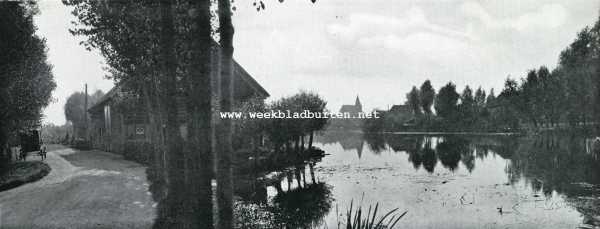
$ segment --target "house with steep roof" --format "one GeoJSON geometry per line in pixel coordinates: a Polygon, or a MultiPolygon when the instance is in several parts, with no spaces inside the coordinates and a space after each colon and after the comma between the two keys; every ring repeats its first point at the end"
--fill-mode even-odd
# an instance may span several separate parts
{"type": "MultiPolygon", "coordinates": [[[[101,150],[122,153],[127,153],[132,150],[137,150],[149,148],[151,141],[152,131],[164,131],[164,127],[151,126],[148,113],[149,113],[146,103],[142,95],[131,95],[131,92],[124,90],[127,82],[118,84],[88,110],[91,120],[90,136],[92,147],[101,150]]],[[[234,60],[234,99],[236,103],[248,101],[254,98],[265,100],[270,94],[240,65],[234,60]]],[[[178,118],[181,125],[181,129],[186,129],[188,121],[183,97],[176,98],[178,110],[178,118]]]]}

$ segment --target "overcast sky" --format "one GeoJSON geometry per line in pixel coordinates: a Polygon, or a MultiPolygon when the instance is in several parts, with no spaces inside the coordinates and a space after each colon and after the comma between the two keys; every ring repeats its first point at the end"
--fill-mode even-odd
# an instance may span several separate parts
{"type": "MultiPolygon", "coordinates": [[[[529,69],[543,65],[553,68],[557,62],[559,53],[573,40],[580,29],[594,23],[600,11],[600,0],[541,1],[525,0],[469,1],[435,0],[404,1],[376,0],[319,0],[314,5],[308,0],[288,0],[283,3],[273,0],[267,0],[267,9],[258,13],[251,5],[252,1],[236,1],[235,24],[235,58],[275,99],[303,90],[314,91],[322,95],[328,102],[328,109],[337,111],[342,104],[352,104],[358,94],[365,109],[383,108],[404,102],[406,94],[414,84],[418,86],[426,79],[430,79],[437,90],[448,81],[454,81],[461,92],[466,84],[476,87],[481,86],[487,90],[493,87],[498,93],[506,76],[521,77],[529,69]]],[[[83,90],[83,84],[88,82],[90,93],[97,89],[107,91],[113,86],[112,81],[104,79],[103,59],[97,52],[88,52],[78,44],[80,39],[72,36],[67,31],[73,18],[59,0],[47,0],[40,3],[41,14],[36,17],[39,34],[47,39],[50,63],[54,65],[54,73],[58,86],[54,94],[56,101],[45,110],[45,121],[61,125],[65,122],[63,108],[67,96],[73,92],[83,90]]]]}

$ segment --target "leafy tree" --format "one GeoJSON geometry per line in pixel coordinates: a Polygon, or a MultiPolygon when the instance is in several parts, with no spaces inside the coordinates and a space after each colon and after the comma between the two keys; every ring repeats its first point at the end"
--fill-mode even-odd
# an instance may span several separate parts
{"type": "Polygon", "coordinates": [[[598,41],[600,29],[600,19],[593,28],[587,27],[577,34],[576,38],[566,49],[561,52],[558,67],[562,73],[562,80],[566,87],[566,94],[569,106],[568,120],[573,124],[584,123],[590,119],[594,111],[594,102],[598,97],[598,77],[594,75],[598,74],[600,65],[598,61],[598,55],[600,54],[598,41]]]}
{"type": "Polygon", "coordinates": [[[517,101],[517,105],[519,110],[524,116],[529,118],[535,127],[537,127],[539,123],[540,107],[541,95],[540,84],[540,80],[535,69],[528,71],[526,79],[523,82],[520,89],[522,91],[517,101]]]}
{"type": "Polygon", "coordinates": [[[432,110],[431,107],[433,103],[435,96],[435,90],[432,86],[430,80],[426,80],[421,86],[419,92],[420,90],[420,101],[422,110],[427,114],[432,114],[432,110]]]}
{"type": "Polygon", "coordinates": [[[73,13],[78,19],[72,34],[86,36],[84,44],[88,49],[95,48],[105,57],[112,78],[122,84],[124,90],[142,96],[148,112],[150,126],[155,130],[150,132],[154,150],[164,152],[170,158],[167,162],[159,160],[155,163],[170,163],[166,165],[155,165],[160,169],[167,169],[166,174],[168,194],[164,200],[160,200],[158,219],[154,226],[158,228],[178,228],[182,227],[205,228],[213,228],[212,207],[212,194],[210,180],[212,173],[212,146],[217,145],[210,142],[214,133],[221,133],[211,130],[212,86],[211,76],[220,69],[210,69],[213,50],[210,1],[149,1],[143,0],[121,1],[64,0],[64,3],[73,7],[73,13]],[[183,108],[190,114],[186,142],[181,134],[177,111],[181,104],[177,97],[184,98],[183,108]],[[166,128],[165,145],[160,142],[163,124],[166,128]],[[195,188],[183,188],[187,184],[195,188]],[[185,196],[197,197],[191,199],[185,196]]]}
{"type": "Polygon", "coordinates": [[[412,90],[406,95],[406,100],[407,98],[406,104],[410,107],[413,112],[413,113],[418,115],[422,113],[421,110],[421,105],[420,100],[421,102],[419,95],[420,93],[416,86],[413,86],[412,90]]]}
{"type": "MultiPolygon", "coordinates": [[[[86,119],[85,97],[86,97],[84,92],[74,92],[68,97],[64,106],[64,112],[66,120],[72,124],[73,128],[72,135],[76,138],[80,138],[84,137],[85,129],[90,122],[90,118],[88,115],[86,119]]],[[[88,95],[88,108],[92,106],[105,94],[101,90],[97,90],[96,92],[91,95],[88,95]]]]}
{"type": "MultiPolygon", "coordinates": [[[[326,111],[326,106],[327,102],[322,98],[318,94],[310,92],[300,92],[299,94],[295,95],[296,99],[300,104],[301,112],[308,111],[314,113],[322,113],[326,111]]],[[[313,141],[315,132],[324,129],[327,123],[328,119],[324,118],[311,118],[309,119],[303,119],[304,125],[302,126],[304,134],[309,136],[308,145],[308,149],[312,148],[313,141]]]]}
{"type": "MultiPolygon", "coordinates": [[[[537,104],[536,103],[536,108],[538,115],[537,115],[542,125],[548,122],[550,118],[549,115],[552,101],[550,101],[551,97],[551,91],[549,91],[550,87],[551,79],[551,74],[546,66],[540,66],[536,73],[538,77],[539,82],[538,89],[535,100],[537,104]]],[[[553,93],[558,93],[557,91],[553,93]]]]}
{"type": "MultiPolygon", "coordinates": [[[[112,78],[124,84],[125,89],[141,95],[145,100],[151,126],[158,128],[166,127],[166,145],[159,144],[154,148],[165,152],[169,157],[168,197],[163,201],[173,208],[159,212],[160,220],[154,226],[175,228],[184,227],[213,228],[210,180],[211,156],[215,150],[217,157],[217,200],[219,220],[216,228],[231,228],[233,186],[231,165],[233,152],[232,141],[233,123],[229,120],[217,120],[215,131],[211,121],[211,111],[233,111],[233,25],[231,20],[232,8],[229,0],[220,0],[215,2],[218,9],[216,14],[211,14],[211,0],[194,1],[143,0],[119,1],[62,0],[66,4],[74,7],[73,14],[77,16],[76,28],[71,30],[73,34],[86,36],[85,47],[98,49],[106,58],[112,78]],[[177,96],[184,97],[186,110],[189,117],[187,137],[180,134],[176,112],[177,96]],[[196,196],[191,204],[183,204],[183,196],[196,196]],[[220,48],[214,49],[213,35],[218,34],[220,48]],[[182,190],[184,184],[191,184],[194,188],[182,190]],[[216,139],[217,143],[213,144],[211,139],[216,139]]],[[[260,0],[258,9],[265,10],[265,4],[260,0]]],[[[154,143],[159,136],[150,136],[154,143]]]]}
{"type": "Polygon", "coordinates": [[[502,91],[496,99],[495,98],[496,102],[500,108],[495,114],[498,116],[494,119],[497,121],[496,125],[506,128],[514,128],[518,127],[519,123],[519,119],[518,110],[522,104],[519,97],[520,95],[519,86],[516,80],[509,78],[508,77],[505,81],[504,87],[502,91]]]}
{"type": "Polygon", "coordinates": [[[494,91],[493,87],[491,90],[490,88],[490,92],[486,99],[486,106],[489,106],[487,107],[494,105],[496,97],[494,91]]]}
{"type": "Polygon", "coordinates": [[[565,85],[561,82],[562,75],[561,77],[562,72],[556,68],[550,75],[545,83],[545,113],[549,123],[554,126],[558,125],[565,108],[567,107],[566,102],[566,89],[565,85]]]}
{"type": "Polygon", "coordinates": [[[434,104],[435,109],[437,114],[448,121],[455,118],[458,110],[458,105],[459,95],[456,91],[456,86],[451,82],[449,82],[439,90],[439,92],[436,97],[434,104]]]}
{"type": "Polygon", "coordinates": [[[75,92],[68,97],[65,104],[64,109],[65,117],[67,121],[72,123],[75,128],[83,128],[88,120],[85,120],[85,94],[82,92],[75,92]]]}
{"type": "Polygon", "coordinates": [[[474,98],[475,106],[477,107],[477,111],[479,112],[485,107],[486,103],[486,92],[480,87],[476,90],[474,98]]]}
{"type": "MultiPolygon", "coordinates": [[[[165,101],[174,98],[165,92],[169,85],[170,74],[162,74],[165,78],[157,77],[162,71],[161,67],[165,66],[161,60],[173,61],[183,56],[190,56],[190,47],[185,51],[177,52],[185,55],[164,59],[162,46],[156,44],[162,44],[161,34],[162,28],[168,29],[162,23],[162,10],[158,5],[159,1],[147,1],[143,0],[121,1],[63,0],[64,4],[73,7],[72,14],[76,16],[77,20],[73,22],[74,26],[69,30],[72,34],[86,38],[82,43],[88,50],[96,49],[104,56],[109,74],[107,77],[115,80],[125,93],[139,96],[146,108],[151,129],[149,133],[154,152],[163,147],[157,143],[159,138],[156,133],[163,133],[161,124],[165,124],[167,133],[172,133],[173,128],[169,128],[165,119],[169,105],[176,104],[173,100],[165,101]]],[[[171,136],[169,142],[175,142],[177,147],[183,144],[176,142],[176,136],[171,136]]],[[[188,29],[190,23],[182,23],[180,29],[188,29]]],[[[182,72],[189,73],[189,68],[181,67],[182,72]]],[[[181,34],[181,30],[177,30],[168,34],[181,34]]],[[[182,168],[182,166],[173,166],[170,168],[182,168]]]]}
{"type": "MultiPolygon", "coordinates": [[[[276,150],[280,150],[285,145],[287,151],[291,150],[290,144],[296,144],[296,150],[300,150],[303,146],[302,138],[307,135],[309,136],[308,148],[312,148],[312,140],[314,136],[314,132],[324,129],[327,123],[328,119],[324,117],[314,117],[316,118],[286,119],[265,119],[266,123],[266,131],[276,150]]],[[[309,92],[301,92],[292,96],[283,98],[272,103],[268,106],[268,110],[287,112],[288,110],[292,113],[302,113],[306,110],[316,114],[325,112],[326,101],[317,94],[309,92]]]]}
{"type": "Polygon", "coordinates": [[[44,39],[35,34],[36,28],[33,22],[33,17],[38,11],[37,6],[34,1],[14,1],[0,3],[0,14],[2,18],[0,22],[0,57],[0,91],[0,130],[0,163],[0,169],[6,168],[5,163],[10,160],[10,156],[6,154],[8,150],[7,143],[9,137],[14,136],[20,131],[35,128],[40,126],[42,108],[46,107],[51,101],[51,94],[56,86],[52,72],[52,66],[47,63],[46,45],[44,39]]]}
{"type": "Polygon", "coordinates": [[[473,96],[473,90],[470,89],[472,88],[468,86],[467,85],[460,96],[460,104],[458,107],[459,110],[461,115],[461,119],[463,123],[468,125],[472,124],[474,116],[475,116],[475,99],[473,96]]]}

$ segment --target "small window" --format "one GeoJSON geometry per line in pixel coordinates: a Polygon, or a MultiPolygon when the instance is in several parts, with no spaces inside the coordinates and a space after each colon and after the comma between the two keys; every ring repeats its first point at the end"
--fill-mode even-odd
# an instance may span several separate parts
{"type": "Polygon", "coordinates": [[[136,135],[144,135],[145,133],[145,128],[143,127],[138,127],[140,126],[136,127],[135,132],[136,135]]]}

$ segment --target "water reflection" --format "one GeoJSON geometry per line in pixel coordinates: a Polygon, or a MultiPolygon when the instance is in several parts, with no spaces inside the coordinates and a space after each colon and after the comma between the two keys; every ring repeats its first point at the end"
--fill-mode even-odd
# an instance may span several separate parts
{"type": "Polygon", "coordinates": [[[238,204],[239,228],[312,228],[322,224],[322,220],[330,211],[333,199],[331,195],[331,186],[315,178],[314,166],[318,161],[313,160],[299,164],[265,174],[239,175],[236,180],[236,195],[240,197],[238,204]]]}
{"type": "MultiPolygon", "coordinates": [[[[316,141],[323,144],[330,144],[339,143],[344,151],[355,151],[358,158],[361,158],[365,142],[364,138],[370,135],[364,136],[360,133],[355,132],[337,131],[328,131],[323,134],[316,136],[316,141]]],[[[368,146],[372,148],[370,150],[378,152],[382,150],[375,150],[372,144],[368,146]]],[[[384,142],[381,143],[384,144],[384,142]]]]}
{"type": "MultiPolygon", "coordinates": [[[[497,223],[504,226],[525,221],[519,228],[559,228],[563,226],[551,224],[574,220],[581,224],[600,226],[600,143],[594,137],[583,135],[548,133],[536,136],[515,137],[507,136],[427,136],[405,135],[366,135],[348,132],[327,132],[315,139],[319,146],[328,150],[326,157],[306,160],[290,159],[283,155],[266,157],[274,162],[278,161],[286,163],[256,163],[242,158],[235,169],[236,225],[240,228],[322,228],[325,224],[335,229],[336,216],[331,209],[334,204],[344,211],[344,201],[360,198],[361,193],[365,194],[367,204],[378,202],[408,210],[410,215],[403,224],[408,228],[434,227],[463,228],[477,228],[483,226],[467,219],[474,213],[484,223],[497,223]],[[496,222],[498,215],[496,208],[504,203],[513,213],[514,221],[496,222]],[[428,215],[436,216],[425,221],[416,219],[428,215]],[[471,211],[462,204],[471,204],[476,211],[471,211]],[[522,213],[512,209],[520,203],[522,213]],[[580,216],[572,215],[567,209],[575,210],[580,216]],[[554,221],[543,222],[544,217],[554,218],[554,221]],[[538,201],[545,209],[536,209],[538,201]],[[507,188],[498,191],[498,186],[507,188]],[[514,201],[510,196],[519,196],[514,201]],[[548,209],[559,209],[552,213],[548,209]]],[[[170,182],[163,169],[152,166],[148,170],[148,178],[152,181],[149,188],[154,198],[159,203],[155,228],[162,228],[166,225],[190,225],[185,222],[193,218],[192,214],[183,214],[182,211],[194,212],[194,209],[186,209],[190,196],[186,194],[187,184],[170,182]],[[180,190],[182,194],[169,199],[167,193],[173,190],[180,190]]]]}
{"type": "Polygon", "coordinates": [[[511,158],[511,164],[507,169],[514,182],[523,179],[529,182],[533,190],[541,193],[545,196],[550,196],[554,192],[563,194],[574,207],[585,216],[586,224],[600,225],[600,162],[599,157],[600,153],[594,145],[593,139],[573,135],[567,136],[548,134],[543,136],[523,139],[517,146],[511,158]]]}
{"type": "MultiPolygon", "coordinates": [[[[236,198],[236,228],[312,228],[322,224],[323,218],[329,213],[333,199],[331,195],[331,187],[316,177],[314,167],[322,158],[322,153],[317,150],[303,152],[305,156],[300,156],[296,153],[285,156],[281,155],[263,156],[261,160],[254,160],[254,158],[239,152],[234,173],[234,194],[236,198]],[[321,156],[306,156],[307,153],[321,156]]],[[[192,183],[175,183],[159,163],[154,163],[147,170],[147,175],[150,182],[149,188],[154,200],[158,203],[156,217],[153,228],[196,228],[192,225],[198,225],[197,209],[191,209],[195,196],[191,195],[192,183]]]]}
{"type": "Polygon", "coordinates": [[[583,223],[589,225],[600,225],[600,141],[594,137],[578,134],[546,133],[535,136],[516,137],[504,136],[436,136],[392,135],[378,134],[364,135],[357,133],[349,133],[331,132],[319,137],[317,141],[325,145],[339,143],[343,147],[351,145],[361,145],[366,144],[374,155],[378,155],[384,151],[405,154],[415,171],[423,170],[432,175],[442,168],[450,172],[454,172],[458,169],[462,168],[470,174],[477,170],[477,164],[485,162],[488,157],[500,157],[507,161],[504,172],[509,181],[508,185],[514,185],[520,182],[524,182],[530,186],[534,197],[543,196],[550,198],[556,194],[564,196],[566,202],[584,216],[583,223]],[[348,142],[349,138],[360,142],[348,142]],[[335,139],[345,139],[345,141],[335,141],[335,139]]]}

